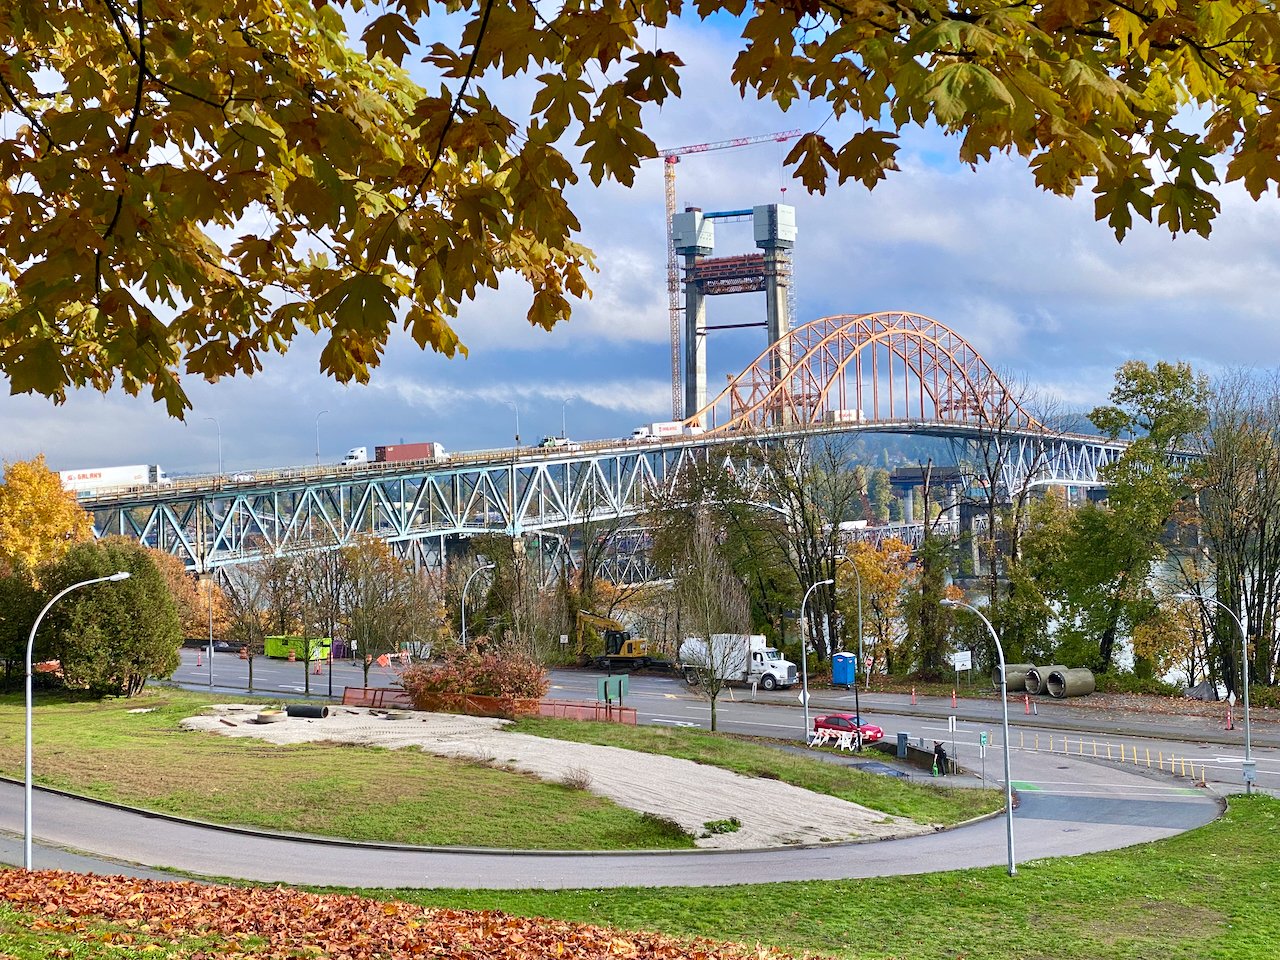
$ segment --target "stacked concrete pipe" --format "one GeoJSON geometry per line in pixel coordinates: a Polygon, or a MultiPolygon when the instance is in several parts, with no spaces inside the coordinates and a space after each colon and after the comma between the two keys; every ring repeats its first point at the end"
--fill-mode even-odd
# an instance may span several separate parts
{"type": "Polygon", "coordinates": [[[1047,674],[1046,685],[1048,693],[1056,699],[1093,694],[1096,688],[1095,678],[1091,670],[1084,668],[1063,669],[1055,667],[1047,674]]]}
{"type": "MultiPolygon", "coordinates": [[[[1026,689],[1026,679],[1028,672],[1034,668],[1033,664],[1007,664],[1005,669],[1007,692],[1016,694],[1020,694],[1026,689]]],[[[1000,674],[998,666],[992,670],[991,679],[993,688],[997,690],[1000,688],[1000,674]]]]}
{"type": "Polygon", "coordinates": [[[1068,668],[1064,665],[1053,665],[1051,666],[1041,666],[1033,667],[1027,672],[1025,684],[1026,691],[1031,694],[1036,695],[1047,692],[1047,682],[1050,674],[1056,671],[1066,672],[1068,668]]]}

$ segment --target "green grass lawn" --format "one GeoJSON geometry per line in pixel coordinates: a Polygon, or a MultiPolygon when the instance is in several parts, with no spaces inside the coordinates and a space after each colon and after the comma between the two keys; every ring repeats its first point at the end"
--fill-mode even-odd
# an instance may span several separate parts
{"type": "MultiPolygon", "coordinates": [[[[1266,796],[1234,797],[1223,819],[1175,838],[1125,850],[1068,859],[1024,862],[1012,879],[999,867],[911,877],[701,888],[540,891],[362,891],[380,896],[451,908],[498,909],[520,915],[549,917],[771,945],[799,954],[808,951],[861,960],[1262,960],[1280,955],[1280,802],[1266,796]]],[[[1034,829],[1024,824],[1023,849],[1034,852],[1034,829]]]]}
{"type": "MultiPolygon", "coordinates": [[[[177,723],[214,699],[181,691],[156,689],[131,700],[70,701],[43,694],[38,697],[34,721],[35,774],[39,783],[100,798],[209,821],[364,840],[447,846],[510,846],[516,821],[522,847],[542,849],[642,849],[691,847],[694,840],[672,825],[622,807],[590,793],[479,763],[437,757],[421,751],[315,744],[284,746],[180,730],[177,723]]],[[[24,732],[21,697],[0,697],[0,774],[22,777],[24,732]]]]}
{"type": "MultiPolygon", "coordinates": [[[[447,846],[508,846],[513,822],[520,822],[521,846],[537,849],[642,849],[691,847],[693,839],[668,822],[632,811],[590,793],[477,762],[441,758],[416,750],[391,750],[320,743],[283,746],[180,730],[178,723],[215,699],[199,694],[161,688],[131,700],[77,701],[48,695],[38,696],[35,717],[35,772],[40,783],[104,799],[209,821],[356,839],[447,846]]],[[[614,724],[525,720],[516,728],[540,735],[674,755],[756,776],[770,777],[863,804],[879,811],[932,823],[953,823],[1000,806],[994,791],[949,790],[865,774],[737,738],[692,731],[625,727],[614,724]]],[[[0,699],[0,772],[15,778],[22,776],[22,701],[14,696],[0,699]]]]}
{"type": "MultiPolygon", "coordinates": [[[[801,788],[855,802],[878,811],[927,823],[953,824],[1003,808],[1003,795],[1000,791],[942,787],[863,772],[766,745],[753,739],[692,729],[626,725],[543,718],[525,718],[509,728],[515,731],[564,740],[601,744],[675,757],[724,768],[749,776],[773,778],[801,788]]],[[[867,751],[868,759],[883,759],[879,752],[867,751]]]]}
{"type": "MultiPolygon", "coordinates": [[[[1280,943],[1280,911],[1276,910],[1280,843],[1280,802],[1266,796],[1234,797],[1223,819],[1172,839],[1113,852],[1066,859],[1024,861],[1012,879],[1000,867],[909,877],[702,888],[516,891],[385,890],[346,891],[452,909],[482,909],[667,933],[774,946],[800,955],[813,952],[855,960],[1270,960],[1280,943]]],[[[162,933],[145,934],[104,921],[91,923],[90,931],[75,931],[55,918],[16,912],[0,904],[0,954],[34,960],[111,957],[123,960],[154,956],[185,958],[216,955],[221,945],[216,936],[170,944],[162,933]],[[111,936],[113,932],[137,938],[131,945],[111,936]]]]}

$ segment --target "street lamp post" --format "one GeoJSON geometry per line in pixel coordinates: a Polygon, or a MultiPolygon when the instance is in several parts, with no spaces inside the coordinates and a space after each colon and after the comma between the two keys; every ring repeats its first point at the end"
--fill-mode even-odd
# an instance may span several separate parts
{"type": "Polygon", "coordinates": [[[562,403],[562,430],[561,437],[567,439],[566,406],[576,398],[575,396],[564,397],[562,403]]]}
{"type": "Polygon", "coordinates": [[[1250,721],[1248,649],[1246,632],[1240,619],[1232,609],[1214,597],[1208,597],[1187,593],[1174,594],[1174,599],[1199,601],[1213,603],[1228,613],[1237,626],[1241,639],[1242,679],[1243,691],[1245,756],[1243,770],[1246,794],[1252,794],[1252,779],[1254,767],[1251,750],[1251,728],[1250,721]]]}
{"type": "Polygon", "coordinates": [[[1001,642],[994,628],[986,616],[978,609],[964,602],[945,598],[940,601],[941,606],[966,609],[978,616],[986,626],[994,642],[999,660],[1000,678],[1000,691],[1004,746],[1004,769],[1007,836],[1008,868],[1009,877],[1016,875],[1013,827],[1013,815],[1010,758],[1010,742],[1008,714],[1006,664],[1001,642]]]}
{"type": "Polygon", "coordinates": [[[809,737],[810,729],[809,698],[807,680],[807,621],[805,617],[805,608],[809,597],[814,590],[821,586],[834,584],[834,580],[826,579],[812,584],[805,593],[802,602],[800,612],[801,645],[802,653],[802,696],[804,715],[804,737],[807,743],[809,737]]]}
{"type": "Polygon", "coordinates": [[[515,416],[515,446],[519,448],[520,444],[519,407],[517,402],[513,400],[503,400],[503,403],[509,406],[513,409],[515,416]]]}
{"type": "Polygon", "coordinates": [[[214,641],[213,612],[213,601],[212,597],[213,583],[213,574],[210,570],[207,574],[207,593],[209,640],[208,649],[208,673],[209,677],[208,684],[211,689],[213,685],[213,669],[214,641]]]}
{"type": "Polygon", "coordinates": [[[75,589],[98,583],[121,581],[130,577],[130,573],[121,571],[111,575],[78,582],[62,590],[48,602],[37,617],[30,632],[25,657],[25,755],[24,812],[24,868],[30,871],[33,865],[32,852],[32,806],[33,758],[32,713],[33,689],[32,685],[34,641],[40,624],[45,616],[58,600],[75,589]]]}
{"type": "Polygon", "coordinates": [[[222,445],[220,424],[217,418],[211,416],[207,416],[202,419],[214,422],[217,431],[218,453],[218,476],[221,477],[223,470],[222,445]]]}
{"type": "Polygon", "coordinates": [[[318,412],[315,416],[315,429],[316,439],[315,456],[317,467],[320,463],[320,417],[330,412],[326,409],[318,412]]]}
{"type": "Polygon", "coordinates": [[[486,570],[491,570],[495,568],[497,564],[487,564],[479,567],[469,575],[464,585],[461,602],[461,643],[465,650],[467,644],[466,621],[466,597],[471,583],[478,574],[486,570]]]}

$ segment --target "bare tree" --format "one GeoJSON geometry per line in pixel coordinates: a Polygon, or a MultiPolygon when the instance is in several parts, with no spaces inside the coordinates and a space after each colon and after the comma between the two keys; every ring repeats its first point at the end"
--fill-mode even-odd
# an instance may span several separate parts
{"type": "MultiPolygon", "coordinates": [[[[1251,674],[1259,683],[1274,684],[1277,678],[1277,630],[1280,617],[1280,376],[1238,372],[1224,377],[1213,386],[1209,426],[1204,436],[1198,480],[1199,516],[1203,535],[1211,550],[1216,572],[1215,597],[1238,614],[1251,635],[1251,674]]],[[[1239,636],[1235,624],[1227,617],[1219,617],[1216,605],[1209,605],[1216,641],[1215,659],[1229,690],[1238,690],[1236,670],[1239,636]]]]}
{"type": "Polygon", "coordinates": [[[748,630],[750,619],[750,603],[743,585],[724,557],[710,515],[703,513],[690,532],[676,579],[679,620],[684,629],[702,641],[701,655],[688,657],[688,669],[692,670],[696,689],[710,703],[710,729],[717,730],[717,702],[731,675],[736,662],[734,643],[715,639],[718,634],[741,635],[748,630]]]}

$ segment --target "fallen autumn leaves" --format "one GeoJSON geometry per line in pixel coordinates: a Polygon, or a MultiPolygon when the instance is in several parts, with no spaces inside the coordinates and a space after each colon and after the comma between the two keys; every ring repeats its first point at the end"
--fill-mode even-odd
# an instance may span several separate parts
{"type": "Polygon", "coordinates": [[[0,871],[0,898],[30,919],[30,930],[75,935],[148,949],[164,948],[166,957],[204,960],[236,954],[266,960],[306,957],[354,960],[448,957],[504,960],[618,958],[641,960],[713,960],[752,957],[780,960],[786,956],[768,948],[678,939],[654,933],[630,933],[584,924],[514,917],[499,912],[432,909],[347,895],[319,895],[286,888],[242,888],[47,871],[30,872],[13,869],[0,871]]]}

